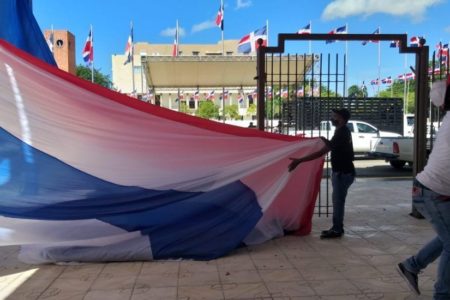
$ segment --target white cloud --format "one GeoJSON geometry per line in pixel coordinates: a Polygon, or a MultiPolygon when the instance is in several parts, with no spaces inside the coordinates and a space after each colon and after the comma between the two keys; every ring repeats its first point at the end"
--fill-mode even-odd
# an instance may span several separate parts
{"type": "Polygon", "coordinates": [[[211,28],[216,27],[215,21],[204,21],[204,22],[197,24],[195,24],[192,28],[192,33],[198,32],[211,28]]]}
{"type": "Polygon", "coordinates": [[[357,15],[368,16],[378,13],[383,13],[398,16],[408,16],[417,21],[421,20],[427,8],[440,3],[444,0],[367,0],[334,0],[329,4],[328,4],[322,14],[322,19],[329,20],[348,17],[357,15]]]}
{"type": "Polygon", "coordinates": [[[249,7],[252,5],[252,1],[250,0],[237,0],[236,7],[236,9],[239,9],[249,7]]]}
{"type": "Polygon", "coordinates": [[[444,30],[449,33],[450,33],[450,26],[449,26],[444,29],[444,30]]]}
{"type": "MultiPolygon", "coordinates": [[[[174,37],[175,35],[176,27],[172,28],[167,28],[162,31],[161,32],[161,36],[170,37],[174,37]]],[[[179,36],[181,37],[185,36],[185,30],[181,27],[178,28],[179,32],[179,36]]]]}

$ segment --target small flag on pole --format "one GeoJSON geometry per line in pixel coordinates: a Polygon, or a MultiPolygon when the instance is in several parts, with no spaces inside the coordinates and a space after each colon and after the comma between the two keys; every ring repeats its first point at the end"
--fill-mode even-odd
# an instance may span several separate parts
{"type": "Polygon", "coordinates": [[[421,45],[420,46],[420,41],[421,37],[415,36],[414,36],[410,38],[410,46],[413,47],[420,47],[421,45]]]}
{"type": "Polygon", "coordinates": [[[54,32],[52,27],[52,30],[51,30],[48,38],[47,41],[48,46],[51,52],[53,53],[54,43],[54,32]]]}
{"type": "Polygon", "coordinates": [[[390,43],[390,47],[393,48],[398,48],[400,44],[400,42],[398,41],[391,41],[390,43]]]}
{"type": "Polygon", "coordinates": [[[89,66],[93,63],[94,57],[93,39],[92,32],[92,26],[89,31],[88,36],[85,43],[82,54],[84,62],[89,66]]]}
{"type": "Polygon", "coordinates": [[[221,28],[222,32],[224,29],[224,10],[222,2],[221,4],[218,11],[215,22],[216,25],[221,28]]]}
{"type": "MultiPolygon", "coordinates": [[[[369,42],[373,43],[377,43],[380,41],[376,40],[367,40],[369,41],[364,41],[363,40],[362,45],[367,45],[369,42]]],[[[378,27],[373,33],[374,34],[378,34],[376,35],[380,34],[380,30],[378,27]]]]}
{"type": "Polygon", "coordinates": [[[132,62],[134,52],[133,41],[133,26],[131,23],[131,27],[130,34],[127,41],[125,52],[125,54],[127,57],[126,61],[124,63],[125,66],[128,63],[132,62]]]}
{"type": "MultiPolygon", "coordinates": [[[[346,25],[336,28],[329,32],[329,34],[347,34],[347,25],[346,25]]],[[[335,40],[327,40],[326,42],[327,44],[335,42],[335,40]]]]}
{"type": "Polygon", "coordinates": [[[177,57],[179,52],[178,47],[178,22],[177,20],[177,25],[175,30],[174,45],[173,43],[172,55],[173,57],[177,57]]]}
{"type": "Polygon", "coordinates": [[[308,23],[307,25],[300,29],[299,29],[297,33],[300,34],[311,34],[311,23],[308,23]]]}
{"type": "Polygon", "coordinates": [[[267,45],[267,26],[265,26],[252,32],[243,37],[239,42],[238,47],[238,52],[242,53],[247,54],[251,52],[255,52],[258,46],[257,41],[260,37],[263,41],[263,45],[267,45]]]}

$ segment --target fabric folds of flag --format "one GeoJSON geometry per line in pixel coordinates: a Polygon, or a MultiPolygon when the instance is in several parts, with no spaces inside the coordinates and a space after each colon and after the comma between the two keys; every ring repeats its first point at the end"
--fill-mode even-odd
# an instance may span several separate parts
{"type": "Polygon", "coordinates": [[[215,23],[223,32],[224,28],[224,8],[222,2],[221,4],[218,11],[216,18],[215,23]]]}
{"type": "Polygon", "coordinates": [[[124,63],[124,65],[128,64],[128,63],[132,62],[134,53],[133,36],[133,25],[131,25],[130,34],[128,38],[125,50],[126,60],[124,63]]]}
{"type": "Polygon", "coordinates": [[[259,38],[263,41],[262,45],[265,46],[267,45],[267,26],[265,26],[252,32],[248,34],[241,39],[238,44],[238,52],[241,53],[247,54],[253,52],[255,52],[259,46],[257,42],[259,38]]]}
{"type": "MultiPolygon", "coordinates": [[[[336,28],[329,32],[329,34],[347,34],[347,25],[346,25],[336,28]]],[[[337,41],[335,40],[327,40],[326,43],[327,44],[332,43],[337,41]]]]}
{"type": "Polygon", "coordinates": [[[83,50],[82,54],[84,62],[89,66],[92,65],[94,58],[93,36],[92,31],[92,27],[89,31],[83,50]]]}
{"type": "Polygon", "coordinates": [[[307,25],[301,28],[296,32],[299,34],[310,34],[312,33],[311,28],[311,23],[308,23],[307,25]]]}

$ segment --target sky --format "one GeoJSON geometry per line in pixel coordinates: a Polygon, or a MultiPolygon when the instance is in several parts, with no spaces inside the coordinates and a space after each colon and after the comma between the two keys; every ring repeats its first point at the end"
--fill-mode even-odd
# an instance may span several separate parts
{"type": "MultiPolygon", "coordinates": [[[[130,31],[130,21],[134,23],[134,42],[142,42],[172,44],[177,20],[180,28],[180,50],[184,43],[199,43],[203,44],[218,43],[221,39],[221,31],[214,23],[220,4],[220,0],[174,0],[170,1],[148,0],[33,0],[33,11],[42,30],[53,28],[69,30],[76,37],[76,64],[83,64],[81,53],[91,24],[94,32],[94,67],[107,75],[111,75],[111,58],[113,54],[123,54],[130,31]]],[[[439,41],[447,44],[450,40],[450,0],[334,0],[330,1],[318,0],[314,1],[300,0],[223,0],[225,9],[224,16],[224,39],[238,39],[269,23],[268,32],[269,46],[276,46],[278,33],[293,33],[311,22],[312,33],[327,33],[337,27],[348,25],[348,33],[373,33],[379,26],[381,33],[408,33],[408,38],[412,36],[424,36],[432,52],[439,41]]],[[[353,84],[361,85],[364,80],[368,86],[372,79],[390,77],[394,78],[406,71],[404,55],[398,53],[398,49],[390,48],[388,41],[380,44],[380,60],[378,60],[378,47],[375,43],[362,46],[360,42],[350,42],[347,48],[349,86],[353,84]]],[[[326,54],[345,53],[345,43],[341,42],[327,45],[323,42],[314,42],[311,46],[313,52],[326,54]]],[[[309,42],[296,42],[289,46],[290,51],[306,54],[309,50],[309,42]]],[[[410,65],[414,65],[414,56],[407,55],[407,73],[410,65]]]]}

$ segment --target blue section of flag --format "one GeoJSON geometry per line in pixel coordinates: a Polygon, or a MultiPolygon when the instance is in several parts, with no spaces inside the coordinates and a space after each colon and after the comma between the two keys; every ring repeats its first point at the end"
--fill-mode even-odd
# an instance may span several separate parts
{"type": "Polygon", "coordinates": [[[264,41],[268,40],[267,39],[267,27],[265,26],[263,27],[258,29],[248,34],[242,38],[241,39],[238,44],[238,52],[241,53],[247,54],[251,52],[256,50],[257,46],[256,44],[258,39],[263,39],[263,45],[265,45],[264,41]]]}
{"type": "Polygon", "coordinates": [[[14,0],[0,0],[0,38],[7,41],[15,46],[44,61],[55,66],[57,65],[39,26],[34,17],[32,10],[32,0],[24,0],[20,1],[14,0]]]}
{"type": "Polygon", "coordinates": [[[184,258],[209,259],[224,255],[239,245],[255,226],[263,214],[254,192],[241,182],[237,181],[208,192],[188,192],[172,190],[155,190],[132,186],[124,186],[111,183],[87,174],[36,149],[32,149],[34,158],[33,168],[29,168],[22,153],[23,142],[0,128],[0,191],[2,198],[0,205],[0,215],[8,217],[44,220],[74,220],[97,219],[119,227],[127,231],[139,231],[150,238],[154,258],[184,258]]]}

